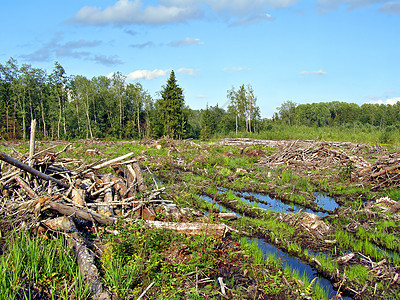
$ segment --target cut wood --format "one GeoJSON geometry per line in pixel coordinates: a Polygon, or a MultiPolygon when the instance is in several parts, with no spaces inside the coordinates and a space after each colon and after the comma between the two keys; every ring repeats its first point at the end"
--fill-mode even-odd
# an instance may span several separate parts
{"type": "Polygon", "coordinates": [[[237,217],[236,213],[218,213],[217,216],[218,218],[227,219],[237,219],[237,217]]]}
{"type": "Polygon", "coordinates": [[[337,261],[340,264],[344,264],[351,260],[355,255],[354,253],[350,253],[348,254],[338,258],[337,261]]]}
{"type": "Polygon", "coordinates": [[[35,191],[30,188],[30,187],[20,176],[16,175],[14,178],[18,183],[25,191],[30,198],[33,199],[37,198],[38,196],[35,191]]]}
{"type": "Polygon", "coordinates": [[[85,206],[85,193],[83,189],[72,189],[71,194],[71,198],[73,203],[78,205],[82,207],[85,206]]]}
{"type": "Polygon", "coordinates": [[[132,152],[129,153],[124,155],[110,160],[102,163],[98,165],[96,165],[90,168],[97,170],[106,167],[115,163],[121,161],[130,157],[133,156],[134,153],[132,152]]]}
{"type": "Polygon", "coordinates": [[[181,233],[195,235],[202,235],[202,234],[215,236],[220,238],[224,237],[227,231],[228,231],[227,227],[223,224],[196,223],[176,223],[172,222],[150,221],[145,222],[152,228],[165,228],[173,230],[181,233]]]}
{"type": "Polygon", "coordinates": [[[94,220],[100,224],[105,225],[111,225],[115,223],[116,219],[114,218],[109,217],[93,212],[88,211],[83,209],[80,209],[63,204],[51,201],[48,204],[51,209],[56,211],[63,215],[68,216],[73,216],[80,219],[86,220],[92,222],[92,220],[94,220]]]}
{"type": "Polygon", "coordinates": [[[77,229],[74,222],[72,221],[70,217],[63,216],[57,218],[44,221],[45,226],[52,230],[57,231],[62,231],[68,233],[77,232],[77,229]]]}

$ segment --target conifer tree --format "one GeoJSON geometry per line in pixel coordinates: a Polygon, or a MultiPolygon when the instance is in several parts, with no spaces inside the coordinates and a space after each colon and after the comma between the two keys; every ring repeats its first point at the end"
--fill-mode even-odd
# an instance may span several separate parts
{"type": "Polygon", "coordinates": [[[183,137],[185,130],[185,120],[183,112],[184,104],[184,100],[183,91],[178,84],[173,70],[171,73],[166,85],[161,92],[162,99],[159,100],[159,116],[163,125],[163,134],[170,137],[179,139],[183,137]]]}

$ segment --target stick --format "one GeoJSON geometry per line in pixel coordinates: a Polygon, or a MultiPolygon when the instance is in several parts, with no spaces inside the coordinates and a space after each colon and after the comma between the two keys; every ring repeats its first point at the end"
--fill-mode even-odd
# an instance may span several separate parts
{"type": "Polygon", "coordinates": [[[107,185],[102,188],[91,194],[91,196],[95,196],[105,191],[111,187],[115,184],[121,181],[119,180],[115,180],[117,181],[107,182],[109,183],[105,182],[103,182],[107,185]]]}
{"type": "Polygon", "coordinates": [[[58,185],[67,189],[69,188],[69,185],[63,182],[43,173],[9,156],[3,153],[0,153],[0,160],[2,160],[10,164],[27,172],[35,176],[47,181],[52,181],[56,183],[58,185]]]}
{"type": "Polygon", "coordinates": [[[114,163],[118,162],[127,158],[133,155],[135,153],[131,152],[127,154],[113,159],[100,164],[96,166],[91,167],[91,169],[96,169],[94,170],[100,169],[114,163]]]}
{"type": "Polygon", "coordinates": [[[30,139],[29,156],[28,163],[31,168],[33,165],[33,161],[35,150],[35,137],[36,123],[36,119],[32,119],[34,120],[31,120],[31,126],[30,139]]]}
{"type": "Polygon", "coordinates": [[[153,281],[143,292],[137,299],[138,300],[140,300],[146,293],[154,284],[156,282],[153,281]]]}

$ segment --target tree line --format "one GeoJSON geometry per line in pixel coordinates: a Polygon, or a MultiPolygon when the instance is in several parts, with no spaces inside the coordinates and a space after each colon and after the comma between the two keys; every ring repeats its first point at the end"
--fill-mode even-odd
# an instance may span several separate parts
{"type": "Polygon", "coordinates": [[[277,108],[278,112],[274,114],[273,121],[287,124],[293,126],[298,126],[302,125],[311,127],[340,126],[352,127],[353,126],[364,126],[377,127],[382,130],[388,130],[396,128],[400,128],[400,102],[393,105],[364,103],[360,106],[356,104],[336,101],[305,104],[297,104],[291,101],[285,101],[281,106],[277,108]]]}
{"type": "Polygon", "coordinates": [[[45,139],[76,139],[91,138],[124,139],[158,138],[164,136],[179,139],[190,138],[199,139],[209,139],[216,135],[223,136],[245,133],[255,133],[271,132],[275,125],[317,127],[337,127],[344,126],[349,128],[372,127],[385,132],[400,128],[400,105],[368,104],[359,105],[351,103],[337,101],[305,104],[297,104],[291,101],[286,101],[279,107],[271,119],[261,119],[256,96],[251,85],[241,85],[236,89],[232,87],[221,102],[227,102],[222,106],[207,106],[200,110],[193,110],[185,104],[183,89],[178,84],[173,70],[165,85],[160,88],[157,99],[153,99],[140,83],[127,83],[125,76],[118,72],[109,77],[99,76],[89,79],[81,75],[67,75],[64,68],[56,61],[50,75],[45,70],[26,64],[19,65],[15,59],[11,58],[5,63],[0,65],[0,136],[4,139],[28,139],[31,120],[37,119],[37,137],[45,139]]]}
{"type": "Polygon", "coordinates": [[[251,132],[259,130],[261,122],[259,110],[252,87],[243,85],[237,91],[233,88],[227,92],[228,106],[226,110],[217,106],[211,106],[201,110],[193,110],[185,105],[183,90],[179,85],[173,71],[171,73],[166,85],[162,86],[157,99],[153,99],[140,83],[126,83],[126,77],[118,72],[109,77],[99,76],[89,79],[81,75],[67,75],[65,69],[56,61],[50,75],[43,69],[33,67],[29,64],[19,65],[15,59],[11,58],[5,63],[0,65],[0,135],[5,139],[28,139],[31,120],[36,119],[38,137],[46,139],[71,139],[88,138],[133,139],[167,136],[174,138],[209,138],[218,133],[226,133],[237,130],[251,132]]]}

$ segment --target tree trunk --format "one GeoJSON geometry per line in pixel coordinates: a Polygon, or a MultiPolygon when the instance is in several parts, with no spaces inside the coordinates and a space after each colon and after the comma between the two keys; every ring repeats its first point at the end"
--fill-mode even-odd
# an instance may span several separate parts
{"type": "Polygon", "coordinates": [[[59,107],[59,113],[57,125],[57,138],[59,141],[60,137],[60,125],[62,116],[62,112],[61,99],[59,93],[58,95],[58,91],[56,91],[58,97],[59,107]]]}
{"type": "Polygon", "coordinates": [[[93,135],[91,125],[89,114],[89,104],[88,93],[86,89],[86,113],[88,125],[89,135],[90,133],[90,138],[93,139],[93,135]]]}
{"type": "Polygon", "coordinates": [[[78,100],[79,95],[76,100],[75,98],[76,110],[77,123],[78,127],[78,134],[80,137],[81,133],[80,125],[79,116],[78,100]]]}
{"type": "Polygon", "coordinates": [[[47,136],[46,131],[46,126],[44,114],[44,108],[43,104],[42,89],[40,92],[41,97],[40,95],[41,112],[42,118],[43,128],[43,132],[45,138],[47,136]]]}

